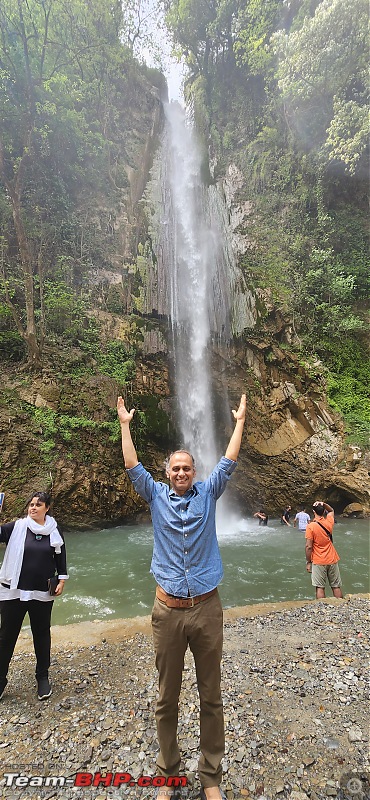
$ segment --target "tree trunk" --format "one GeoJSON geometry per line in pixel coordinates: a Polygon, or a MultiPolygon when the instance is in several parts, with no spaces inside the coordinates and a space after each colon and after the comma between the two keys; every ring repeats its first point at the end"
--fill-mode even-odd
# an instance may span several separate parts
{"type": "Polygon", "coordinates": [[[38,341],[34,309],[34,283],[32,259],[29,249],[26,233],[21,216],[21,206],[19,194],[8,184],[8,188],[11,199],[14,224],[17,237],[24,279],[26,314],[26,328],[23,335],[27,348],[29,362],[35,365],[40,365],[41,361],[41,350],[38,341]]]}

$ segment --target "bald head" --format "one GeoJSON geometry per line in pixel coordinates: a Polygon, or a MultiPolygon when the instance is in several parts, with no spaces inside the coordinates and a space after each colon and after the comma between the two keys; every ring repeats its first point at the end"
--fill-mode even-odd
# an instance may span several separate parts
{"type": "Polygon", "coordinates": [[[179,450],[170,454],[166,464],[166,474],[169,479],[171,487],[175,492],[181,496],[185,494],[191,487],[196,473],[194,459],[191,453],[185,450],[179,450]]]}

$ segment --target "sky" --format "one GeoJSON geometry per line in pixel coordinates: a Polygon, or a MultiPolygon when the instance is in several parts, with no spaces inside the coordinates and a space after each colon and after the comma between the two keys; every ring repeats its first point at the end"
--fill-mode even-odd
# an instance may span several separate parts
{"type": "MultiPolygon", "coordinates": [[[[155,48],[160,51],[162,60],[162,68],[168,83],[169,100],[177,101],[183,104],[184,101],[182,89],[182,83],[184,76],[184,65],[177,62],[175,58],[171,55],[172,44],[170,36],[166,31],[163,20],[159,18],[158,6],[154,9],[155,0],[148,0],[148,10],[153,3],[153,21],[149,15],[147,24],[150,36],[154,41],[155,48]]],[[[140,47],[140,57],[146,62],[148,66],[159,67],[152,50],[144,46],[140,47]]]]}
{"type": "Polygon", "coordinates": [[[176,100],[182,104],[183,102],[182,82],[184,77],[184,65],[178,63],[173,60],[169,60],[165,74],[167,79],[169,94],[169,100],[176,100]]]}

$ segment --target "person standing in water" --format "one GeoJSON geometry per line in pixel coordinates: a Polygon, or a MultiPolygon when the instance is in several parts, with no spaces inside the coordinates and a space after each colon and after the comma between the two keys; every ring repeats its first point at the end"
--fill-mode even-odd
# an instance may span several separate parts
{"type": "Polygon", "coordinates": [[[288,505],[284,510],[281,517],[281,524],[286,524],[287,526],[291,526],[290,519],[290,517],[292,509],[291,505],[288,505]]]}
{"type": "Polygon", "coordinates": [[[314,520],[307,525],[305,536],[306,542],[305,550],[307,571],[312,572],[312,584],[315,588],[316,599],[325,598],[325,585],[328,580],[334,596],[338,598],[343,598],[341,577],[338,564],[339,556],[334,546],[332,535],[334,524],[334,509],[328,504],[320,500],[313,503],[314,520]]]}
{"type": "Polygon", "coordinates": [[[302,531],[306,531],[307,524],[310,522],[310,517],[306,510],[304,506],[301,506],[294,519],[293,526],[296,527],[297,522],[298,524],[298,529],[302,531]]]}
{"type": "Polygon", "coordinates": [[[267,526],[268,522],[268,516],[264,510],[260,508],[260,510],[253,515],[253,516],[258,518],[259,522],[259,525],[267,526]]]}

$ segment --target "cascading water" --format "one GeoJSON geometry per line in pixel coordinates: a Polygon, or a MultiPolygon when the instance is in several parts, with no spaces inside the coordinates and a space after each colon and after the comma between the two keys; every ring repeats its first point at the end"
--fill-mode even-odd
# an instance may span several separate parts
{"type": "Polygon", "coordinates": [[[170,275],[171,319],[174,349],[175,371],[180,424],[184,445],[194,454],[198,471],[209,472],[217,461],[214,434],[212,398],[208,347],[210,339],[209,305],[210,281],[210,251],[212,247],[211,232],[205,224],[203,210],[204,190],[200,182],[201,158],[192,129],[185,125],[184,113],[178,104],[166,105],[166,116],[168,123],[168,140],[169,176],[171,191],[171,207],[169,213],[172,220],[172,255],[169,259],[169,264],[173,265],[170,275]]]}
{"type": "MultiPolygon", "coordinates": [[[[164,106],[166,122],[160,159],[158,181],[152,182],[161,188],[161,196],[156,198],[154,204],[159,209],[154,234],[158,276],[158,291],[161,296],[159,311],[168,315],[171,322],[178,414],[183,446],[195,456],[198,478],[203,478],[212,470],[219,457],[215,433],[215,414],[210,367],[211,350],[216,339],[231,337],[231,309],[233,304],[228,297],[235,282],[235,261],[225,227],[225,205],[216,186],[207,187],[202,181],[202,153],[192,126],[187,122],[185,112],[178,103],[171,103],[164,106]]],[[[247,312],[254,325],[253,308],[247,312]]]]}

